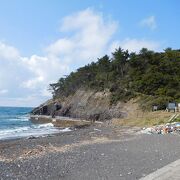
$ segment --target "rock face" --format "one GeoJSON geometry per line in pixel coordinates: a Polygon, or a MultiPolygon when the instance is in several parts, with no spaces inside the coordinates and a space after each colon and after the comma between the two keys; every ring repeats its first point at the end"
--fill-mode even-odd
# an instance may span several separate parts
{"type": "Polygon", "coordinates": [[[63,99],[50,100],[32,111],[32,114],[36,114],[51,115],[54,113],[54,115],[64,116],[89,120],[93,121],[96,120],[102,121],[109,120],[113,118],[123,118],[127,116],[129,111],[127,103],[121,102],[120,102],[116,105],[110,105],[110,94],[107,90],[107,92],[96,92],[92,91],[78,90],[75,94],[63,99]],[[61,108],[57,109],[56,110],[55,104],[59,106],[61,108]]]}

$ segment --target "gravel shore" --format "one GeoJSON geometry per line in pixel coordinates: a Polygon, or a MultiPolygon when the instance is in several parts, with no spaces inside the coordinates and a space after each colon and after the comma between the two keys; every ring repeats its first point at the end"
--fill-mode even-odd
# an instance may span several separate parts
{"type": "Polygon", "coordinates": [[[137,134],[138,128],[119,127],[115,127],[104,125],[97,125],[79,129],[69,132],[44,137],[13,140],[5,141],[0,141],[0,180],[11,180],[15,179],[26,180],[35,180],[44,179],[54,180],[58,179],[77,180],[117,180],[121,179],[130,180],[138,179],[150,173],[163,166],[180,158],[180,136],[171,134],[163,135],[153,135],[137,134]]]}

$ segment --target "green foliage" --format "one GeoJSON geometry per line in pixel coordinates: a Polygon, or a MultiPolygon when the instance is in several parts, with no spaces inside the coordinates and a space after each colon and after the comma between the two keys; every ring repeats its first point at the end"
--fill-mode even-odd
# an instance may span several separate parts
{"type": "Polygon", "coordinates": [[[139,104],[142,110],[147,111],[152,110],[152,106],[155,105],[157,105],[159,110],[162,110],[166,108],[168,102],[173,102],[174,100],[174,98],[167,96],[154,96],[142,95],[139,101],[139,104]]]}
{"type": "Polygon", "coordinates": [[[112,54],[112,58],[106,55],[97,61],[80,68],[76,72],[72,72],[71,74],[64,78],[60,78],[58,82],[50,85],[51,90],[54,98],[65,97],[70,95],[74,93],[78,89],[83,88],[92,89],[98,91],[104,91],[105,89],[109,89],[111,93],[111,104],[115,103],[121,100],[127,101],[131,98],[140,94],[142,96],[141,100],[142,108],[143,110],[150,109],[152,105],[157,104],[162,109],[165,107],[167,102],[172,101],[180,101],[180,50],[172,50],[171,48],[167,48],[164,52],[156,52],[150,51],[144,48],[137,54],[135,53],[130,53],[120,48],[115,50],[112,54]]]}

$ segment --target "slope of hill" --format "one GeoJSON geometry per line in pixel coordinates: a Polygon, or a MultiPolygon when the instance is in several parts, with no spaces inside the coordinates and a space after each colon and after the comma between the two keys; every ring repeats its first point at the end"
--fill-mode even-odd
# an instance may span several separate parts
{"type": "Polygon", "coordinates": [[[111,58],[106,55],[97,61],[80,68],[75,72],[73,72],[64,78],[60,78],[57,83],[50,84],[50,89],[53,95],[53,98],[50,104],[57,102],[61,104],[62,108],[56,114],[84,118],[91,117],[91,115],[95,118],[103,120],[104,119],[109,119],[115,117],[120,117],[125,116],[128,114],[123,109],[124,105],[132,99],[138,99],[138,104],[141,110],[151,110],[152,105],[158,105],[158,109],[165,109],[167,102],[180,102],[180,50],[172,50],[171,48],[167,48],[164,52],[156,52],[150,51],[144,48],[137,54],[135,53],[130,53],[120,48],[114,51],[111,58]]]}

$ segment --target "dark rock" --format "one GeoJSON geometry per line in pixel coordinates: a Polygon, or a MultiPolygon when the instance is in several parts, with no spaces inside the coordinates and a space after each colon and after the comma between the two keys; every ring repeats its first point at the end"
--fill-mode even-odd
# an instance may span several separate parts
{"type": "Polygon", "coordinates": [[[72,114],[70,112],[71,106],[65,106],[67,107],[62,107],[57,113],[57,115],[62,116],[69,116],[72,114]]]}
{"type": "Polygon", "coordinates": [[[122,103],[115,105],[114,106],[110,105],[110,99],[109,101],[110,93],[108,92],[97,92],[81,90],[78,90],[72,97],[72,95],[68,97],[62,99],[60,104],[60,100],[51,100],[36,108],[32,111],[32,114],[43,115],[62,116],[81,119],[84,119],[92,121],[102,121],[109,120],[113,118],[121,118],[127,116],[127,115],[126,111],[123,111],[123,108],[124,104],[122,103]]]}

